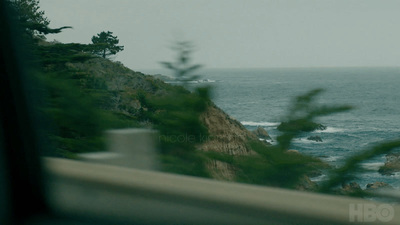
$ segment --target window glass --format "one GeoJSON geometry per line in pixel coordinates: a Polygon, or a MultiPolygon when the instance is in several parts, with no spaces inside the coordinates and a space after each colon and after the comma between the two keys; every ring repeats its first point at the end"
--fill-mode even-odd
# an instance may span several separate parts
{"type": "Polygon", "coordinates": [[[86,1],[74,4],[69,1],[21,1],[9,1],[17,12],[16,16],[22,28],[21,35],[32,55],[29,60],[34,66],[29,73],[38,84],[33,91],[42,99],[34,105],[44,128],[40,132],[52,149],[45,150],[43,155],[99,163],[252,184],[308,191],[369,197],[373,191],[388,188],[399,189],[400,183],[396,176],[400,167],[398,134],[400,125],[397,116],[400,112],[397,87],[400,80],[397,58],[398,32],[393,21],[400,18],[394,8],[399,5],[393,2],[360,4],[345,1],[325,2],[306,1],[306,3],[271,1],[98,1],[86,1]]]}

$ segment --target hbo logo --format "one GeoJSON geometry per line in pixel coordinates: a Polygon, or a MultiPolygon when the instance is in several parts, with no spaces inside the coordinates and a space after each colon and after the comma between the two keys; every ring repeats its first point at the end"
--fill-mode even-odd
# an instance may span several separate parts
{"type": "Polygon", "coordinates": [[[391,205],[387,204],[378,204],[378,205],[370,203],[365,203],[367,204],[350,204],[349,207],[349,221],[352,222],[374,222],[376,221],[387,222],[391,221],[394,217],[394,209],[391,205]]]}

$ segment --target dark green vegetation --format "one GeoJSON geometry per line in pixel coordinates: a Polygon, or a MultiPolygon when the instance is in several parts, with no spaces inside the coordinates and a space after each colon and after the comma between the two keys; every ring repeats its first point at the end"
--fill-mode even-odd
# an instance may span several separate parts
{"type": "Polygon", "coordinates": [[[236,181],[246,183],[288,188],[306,190],[315,190],[315,186],[306,184],[308,180],[307,176],[312,175],[322,169],[326,169],[328,166],[316,158],[289,151],[281,151],[274,146],[266,146],[265,144],[255,141],[248,141],[251,148],[256,154],[253,155],[237,156],[212,152],[206,153],[210,157],[229,164],[235,168],[236,168],[236,181]]]}
{"type": "MultiPolygon", "coordinates": [[[[162,161],[165,167],[169,171],[185,174],[209,177],[210,176],[205,167],[205,163],[207,159],[201,152],[197,151],[196,145],[200,144],[208,134],[207,128],[203,125],[199,119],[201,114],[204,113],[211,103],[209,96],[210,89],[206,87],[204,88],[195,88],[192,92],[178,85],[179,93],[170,93],[161,98],[152,100],[152,107],[163,110],[154,116],[155,128],[159,129],[160,135],[162,157],[162,161]]],[[[168,69],[172,70],[179,81],[186,82],[197,77],[191,75],[194,71],[201,67],[201,65],[190,65],[191,60],[190,56],[192,45],[188,42],[177,42],[173,49],[177,52],[177,59],[176,63],[163,62],[162,64],[168,69]]]]}
{"type": "Polygon", "coordinates": [[[315,118],[332,114],[346,111],[352,108],[349,106],[331,106],[319,105],[314,102],[316,96],[317,96],[324,90],[320,89],[315,89],[303,95],[297,97],[292,103],[285,120],[281,125],[281,130],[284,133],[278,137],[277,140],[279,144],[281,149],[289,149],[292,140],[302,132],[307,131],[305,132],[311,131],[323,127],[322,125],[318,124],[314,121],[315,118]]]}
{"type": "Polygon", "coordinates": [[[42,40],[46,37],[43,35],[54,33],[60,33],[64,29],[72,27],[66,26],[62,27],[53,29],[49,27],[50,21],[44,16],[44,11],[40,10],[39,4],[39,0],[7,0],[7,3],[11,6],[9,10],[12,10],[11,14],[15,17],[15,21],[20,28],[22,28],[22,34],[25,38],[25,41],[35,41],[42,40]]]}

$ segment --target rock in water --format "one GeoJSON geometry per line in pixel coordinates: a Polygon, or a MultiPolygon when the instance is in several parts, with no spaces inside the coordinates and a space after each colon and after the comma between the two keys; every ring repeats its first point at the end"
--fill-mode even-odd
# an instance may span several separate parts
{"type": "Polygon", "coordinates": [[[367,184],[366,189],[366,190],[373,191],[380,189],[392,189],[394,188],[390,185],[384,182],[373,182],[375,183],[371,183],[367,184]]]}
{"type": "Polygon", "coordinates": [[[316,130],[326,130],[327,128],[327,126],[321,124],[317,124],[316,130]]]}
{"type": "Polygon", "coordinates": [[[272,139],[269,135],[265,129],[259,126],[258,126],[256,130],[252,131],[257,137],[263,139],[268,140],[272,140],[272,139]]]}
{"type": "Polygon", "coordinates": [[[318,186],[315,182],[311,181],[309,177],[305,175],[302,177],[301,177],[299,182],[296,186],[295,188],[296,190],[305,191],[313,191],[317,190],[318,186]]]}
{"type": "Polygon", "coordinates": [[[399,172],[400,170],[400,153],[391,153],[386,155],[386,160],[385,164],[381,167],[379,168],[379,172],[384,175],[393,175],[394,172],[399,172]]]}
{"type": "Polygon", "coordinates": [[[311,140],[317,142],[323,142],[321,137],[317,135],[315,136],[311,136],[307,138],[307,140],[311,140]]]}
{"type": "Polygon", "coordinates": [[[359,192],[362,190],[359,184],[355,182],[350,182],[352,183],[342,185],[342,188],[340,189],[340,193],[345,194],[351,194],[359,192]]]}
{"type": "Polygon", "coordinates": [[[290,149],[286,151],[286,153],[293,154],[300,154],[300,152],[298,150],[290,149]]]}

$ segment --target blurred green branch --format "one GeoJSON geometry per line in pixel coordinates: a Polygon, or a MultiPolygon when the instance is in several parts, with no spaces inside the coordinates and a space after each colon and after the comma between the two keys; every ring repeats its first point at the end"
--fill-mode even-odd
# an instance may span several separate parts
{"type": "Polygon", "coordinates": [[[302,132],[309,132],[319,128],[321,125],[314,122],[314,119],[318,117],[325,116],[336,113],[343,112],[350,110],[352,107],[347,105],[333,106],[325,106],[327,105],[320,106],[314,103],[316,97],[323,92],[323,89],[315,89],[310,91],[303,95],[296,97],[291,106],[285,120],[278,127],[278,129],[283,132],[282,134],[277,137],[278,145],[279,150],[288,150],[291,144],[292,140],[302,132]]]}
{"type": "Polygon", "coordinates": [[[348,158],[343,166],[331,171],[329,178],[319,189],[320,192],[331,192],[333,188],[337,187],[338,185],[342,185],[354,178],[354,173],[360,170],[359,164],[364,161],[372,158],[378,155],[385,154],[389,153],[396,148],[400,147],[400,140],[391,141],[379,144],[369,149],[363,151],[348,158]]]}
{"type": "Polygon", "coordinates": [[[193,74],[195,70],[196,71],[203,66],[199,64],[190,65],[191,59],[191,55],[193,51],[194,47],[194,46],[191,42],[187,41],[178,41],[170,48],[175,51],[176,51],[177,55],[176,60],[175,62],[160,62],[164,67],[173,71],[175,76],[176,80],[183,82],[185,86],[189,80],[190,81],[197,79],[201,76],[193,74]]]}

